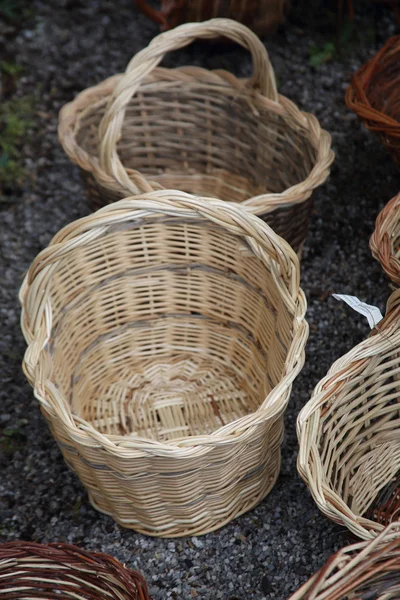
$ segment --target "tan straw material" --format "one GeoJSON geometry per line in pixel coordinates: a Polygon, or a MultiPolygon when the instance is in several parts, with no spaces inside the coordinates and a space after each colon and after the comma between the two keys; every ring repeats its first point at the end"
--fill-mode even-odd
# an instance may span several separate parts
{"type": "Polygon", "coordinates": [[[386,318],[381,321],[368,338],[334,363],[327,375],[317,386],[310,401],[302,410],[298,418],[298,433],[300,444],[298,463],[299,472],[307,484],[320,510],[331,519],[347,527],[357,536],[364,539],[373,538],[389,521],[400,519],[400,299],[400,291],[395,291],[389,299],[386,318]]]}
{"type": "Polygon", "coordinates": [[[117,75],[79,94],[74,101],[64,106],[59,116],[59,139],[66,153],[81,169],[85,179],[92,207],[97,208],[123,197],[160,189],[175,189],[201,196],[217,197],[222,200],[241,203],[250,212],[265,217],[271,227],[298,251],[306,237],[313,190],[326,180],[333,157],[330,135],[322,129],[314,116],[300,111],[292,102],[277,94],[275,78],[266,50],[258,38],[247,27],[228,19],[216,19],[203,23],[186,24],[158,36],[131,60],[124,75],[117,75]],[[187,46],[196,39],[209,39],[221,34],[222,30],[230,38],[250,51],[253,61],[253,76],[246,82],[225,71],[211,71],[196,67],[169,69],[157,67],[167,52],[187,46]]]}
{"type": "Polygon", "coordinates": [[[284,22],[289,3],[288,0],[162,0],[158,3],[159,9],[154,8],[145,0],[134,0],[138,9],[155,22],[159,24],[162,30],[169,29],[185,22],[198,22],[217,17],[231,18],[244,24],[260,35],[271,33],[275,31],[278,25],[284,22]]]}
{"type": "Polygon", "coordinates": [[[377,217],[375,229],[370,241],[370,246],[374,257],[379,260],[384,270],[393,283],[397,286],[400,286],[400,193],[387,204],[377,217]]]}
{"type": "Polygon", "coordinates": [[[303,586],[292,596],[289,600],[398,600],[400,596],[400,524],[392,524],[372,541],[355,544],[342,549],[330,558],[322,568],[303,586]]]}
{"type": "Polygon", "coordinates": [[[7,600],[31,600],[35,599],[52,600],[150,600],[146,582],[140,574],[126,568],[115,559],[103,553],[87,552],[69,544],[57,543],[46,545],[30,542],[15,541],[0,545],[0,598],[7,600]]]}
{"type": "Polygon", "coordinates": [[[21,290],[22,327],[28,346],[23,367],[68,464],[76,472],[87,489],[93,505],[127,527],[151,535],[170,537],[212,531],[256,505],[270,490],[279,474],[283,418],[293,381],[303,365],[308,328],[304,317],[306,305],[299,283],[299,263],[292,249],[258,218],[233,205],[172,191],[160,191],[117,202],[62,229],[31,265],[21,290]]]}

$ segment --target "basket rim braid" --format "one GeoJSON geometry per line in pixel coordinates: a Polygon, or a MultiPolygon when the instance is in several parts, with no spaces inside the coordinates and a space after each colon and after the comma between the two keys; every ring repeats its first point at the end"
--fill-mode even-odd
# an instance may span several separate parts
{"type": "Polygon", "coordinates": [[[77,437],[83,443],[96,442],[102,447],[120,456],[134,457],[138,451],[150,452],[155,449],[160,455],[191,456],[203,456],[217,446],[251,439],[253,428],[261,421],[271,419],[282,413],[287,405],[293,381],[302,368],[305,358],[305,346],[308,336],[308,325],[305,319],[306,307],[305,295],[299,286],[299,260],[289,244],[275,234],[271,228],[253,215],[217,199],[199,198],[174,190],[165,190],[128,198],[106,206],[91,215],[82,218],[64,227],[55,235],[47,248],[41,251],[28,270],[20,291],[20,301],[22,306],[21,327],[28,345],[23,362],[24,373],[33,386],[35,395],[45,410],[53,412],[61,419],[72,435],[77,437]],[[276,280],[285,303],[294,312],[293,335],[285,366],[285,375],[267,396],[256,412],[226,424],[209,435],[196,435],[175,441],[161,442],[134,436],[118,435],[107,436],[99,433],[94,427],[80,418],[74,417],[69,406],[54,388],[47,388],[40,379],[42,352],[51,335],[51,307],[46,296],[46,287],[57,267],[57,261],[67,254],[69,250],[101,236],[107,227],[135,220],[143,220],[161,212],[168,215],[193,219],[200,217],[213,222],[235,234],[246,236],[254,252],[262,258],[270,254],[277,263],[276,280]]]}
{"type": "Polygon", "coordinates": [[[400,261],[396,253],[394,245],[400,233],[400,193],[389,201],[379,214],[376,220],[375,228],[370,240],[370,247],[373,255],[380,263],[385,272],[392,282],[398,286],[400,285],[400,261]]]}
{"type": "MultiPolygon", "coordinates": [[[[355,392],[347,392],[346,384],[353,381],[362,381],[363,374],[372,361],[390,351],[395,352],[394,348],[400,343],[400,289],[392,293],[387,302],[386,315],[367,338],[333,363],[326,376],[317,384],[310,399],[300,412],[297,419],[297,432],[299,443],[297,466],[299,473],[307,485],[319,509],[329,518],[339,524],[345,526],[358,537],[365,540],[373,538],[383,530],[385,525],[356,513],[333,486],[327,474],[323,460],[329,452],[325,447],[321,451],[321,429],[326,436],[327,425],[323,418],[334,415],[335,401],[333,397],[338,397],[342,391],[348,393],[353,406],[355,402],[355,392]]],[[[329,460],[330,472],[335,468],[331,466],[335,459],[341,456],[339,447],[329,460]]],[[[351,455],[348,449],[346,455],[339,463],[342,467],[346,459],[351,463],[351,455]]],[[[336,427],[338,441],[345,439],[345,434],[339,435],[340,428],[336,427]]],[[[332,447],[335,441],[330,436],[329,449],[333,452],[332,447]]],[[[352,422],[350,413],[346,413],[347,423],[352,422]]],[[[357,389],[365,389],[360,384],[357,389]]],[[[339,399],[344,402],[345,395],[339,399]]],[[[340,420],[341,425],[346,421],[340,420]]]]}
{"type": "MultiPolygon", "coordinates": [[[[353,75],[345,94],[345,99],[347,107],[354,111],[367,128],[373,132],[381,135],[383,143],[396,154],[397,146],[392,147],[391,138],[400,138],[400,121],[387,114],[387,110],[390,98],[386,102],[385,110],[373,106],[371,98],[371,91],[377,90],[377,82],[373,79],[379,76],[381,70],[385,67],[389,65],[391,61],[399,61],[400,45],[400,35],[396,35],[388,39],[382,48],[368,61],[357,70],[353,75]]],[[[393,88],[393,83],[387,82],[393,88]]],[[[383,87],[381,81],[379,87],[383,87]]]]}
{"type": "Polygon", "coordinates": [[[178,83],[182,85],[203,84],[206,95],[208,86],[217,86],[220,94],[232,93],[232,88],[248,102],[250,111],[258,115],[258,106],[264,107],[278,115],[287,117],[294,126],[304,130],[316,151],[315,163],[305,179],[278,193],[265,193],[256,195],[240,202],[246,209],[258,215],[268,214],[281,206],[300,204],[309,198],[313,190],[324,182],[329,174],[330,167],[334,159],[330,134],[322,128],[314,115],[301,111],[292,101],[278,94],[274,72],[265,47],[256,35],[245,26],[231,19],[217,18],[198,23],[187,23],[160,34],[131,59],[124,74],[111,77],[100,83],[79,93],[73,101],[66,104],[60,111],[58,133],[60,142],[70,159],[84,171],[93,175],[97,183],[109,190],[124,196],[163,189],[159,182],[134,169],[124,169],[116,149],[121,133],[126,107],[142,85],[154,85],[154,90],[160,82],[178,83]],[[224,35],[248,50],[252,54],[253,74],[249,80],[237,79],[232,73],[222,70],[211,71],[203,68],[186,66],[170,69],[158,67],[167,52],[185,47],[197,39],[211,39],[220,35],[223,29],[224,35]],[[98,156],[92,156],[79,144],[78,135],[82,119],[91,108],[101,104],[107,98],[107,105],[99,127],[100,145],[98,156]]]}
{"type": "Polygon", "coordinates": [[[398,597],[400,587],[400,524],[392,523],[374,539],[353,544],[341,549],[330,557],[319,571],[313,576],[291,596],[289,600],[343,600],[350,597],[351,593],[358,594],[365,593],[370,594],[361,597],[379,599],[398,597]],[[392,594],[398,591],[397,596],[389,595],[389,588],[392,594]]]}
{"type": "Polygon", "coordinates": [[[0,596],[6,598],[22,598],[19,594],[32,592],[32,597],[37,596],[41,590],[41,583],[45,586],[46,598],[58,598],[57,594],[63,593],[62,597],[79,598],[83,597],[98,600],[105,598],[140,600],[150,600],[146,581],[140,573],[124,566],[116,559],[104,553],[87,551],[73,545],[59,542],[46,544],[21,541],[14,541],[0,544],[0,596]]]}

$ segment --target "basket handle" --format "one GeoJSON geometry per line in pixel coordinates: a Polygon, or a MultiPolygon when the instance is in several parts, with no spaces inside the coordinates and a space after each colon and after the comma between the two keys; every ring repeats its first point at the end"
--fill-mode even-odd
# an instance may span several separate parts
{"type": "Polygon", "coordinates": [[[162,5],[160,10],[155,9],[148,5],[147,0],[135,0],[136,7],[145,15],[150,19],[161,26],[162,30],[166,30],[170,28],[170,25],[168,21],[168,17],[174,8],[180,5],[179,1],[173,0],[162,0],[162,5]]]}
{"type": "Polygon", "coordinates": [[[162,60],[167,52],[185,47],[197,39],[210,39],[224,35],[250,51],[253,64],[253,74],[246,84],[250,89],[257,90],[266,97],[274,102],[278,102],[278,96],[274,72],[269,60],[268,53],[259,38],[245,26],[233,20],[220,18],[198,23],[188,23],[156,36],[148,46],[133,57],[128,65],[126,70],[110,98],[99,128],[100,146],[99,158],[101,167],[107,174],[112,176],[130,193],[134,194],[153,190],[140,173],[131,170],[129,177],[117,154],[117,143],[120,138],[126,108],[131,99],[138,90],[142,82],[158,65],[162,60]],[[140,189],[134,180],[141,184],[140,189]]]}

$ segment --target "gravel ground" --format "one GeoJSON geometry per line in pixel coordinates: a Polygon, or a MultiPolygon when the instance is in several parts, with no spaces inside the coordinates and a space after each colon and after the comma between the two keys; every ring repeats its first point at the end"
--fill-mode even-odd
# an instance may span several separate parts
{"type": "MultiPolygon", "coordinates": [[[[376,41],[368,44],[359,40],[341,59],[314,68],[308,63],[311,47],[326,42],[326,35],[308,29],[301,20],[292,18],[285,28],[267,42],[281,92],[319,118],[323,126],[331,133],[337,157],[329,182],[315,194],[316,204],[302,266],[302,284],[308,297],[310,332],[306,365],[296,382],[287,416],[281,476],[272,493],[255,509],[217,532],[198,538],[186,538],[175,541],[148,538],[122,528],[92,509],[77,478],[68,470],[44,422],[30,388],[20,369],[25,345],[19,327],[18,289],[28,265],[61,226],[88,213],[76,167],[70,163],[57,143],[56,129],[58,109],[80,90],[122,70],[131,56],[149,42],[158,29],[135,12],[130,0],[119,1],[52,0],[32,3],[31,14],[17,27],[0,24],[0,51],[25,68],[17,83],[17,96],[27,95],[34,98],[35,118],[20,158],[30,176],[20,191],[1,205],[1,265],[0,310],[2,319],[0,389],[0,540],[68,541],[89,549],[105,551],[146,575],[154,599],[173,598],[284,600],[325,561],[329,554],[348,541],[347,533],[321,516],[296,471],[297,441],[295,431],[296,415],[332,362],[364,338],[369,331],[366,320],[330,297],[332,292],[353,294],[383,309],[390,290],[378,264],[372,258],[367,244],[379,209],[399,190],[399,173],[380,144],[347,110],[342,96],[351,74],[396,28],[390,11],[383,12],[376,24],[376,41]]],[[[235,48],[196,45],[167,58],[168,66],[191,62],[211,68],[233,68],[242,75],[250,72],[249,56],[235,48]]],[[[360,32],[370,27],[370,14],[356,17],[360,32]]]]}

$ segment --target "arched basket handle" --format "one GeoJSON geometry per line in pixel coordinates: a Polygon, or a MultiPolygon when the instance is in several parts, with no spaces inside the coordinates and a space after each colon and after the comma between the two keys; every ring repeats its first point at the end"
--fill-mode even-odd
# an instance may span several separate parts
{"type": "Polygon", "coordinates": [[[121,162],[117,153],[117,143],[120,138],[127,106],[145,78],[157,67],[167,53],[187,46],[197,39],[210,39],[220,37],[221,34],[249,50],[252,56],[253,68],[253,74],[247,83],[248,88],[256,90],[272,101],[278,101],[278,96],[274,72],[269,60],[268,54],[264,46],[256,35],[245,26],[230,19],[213,19],[200,23],[188,23],[161,34],[152,40],[148,47],[136,54],[129,63],[124,75],[115,88],[109,101],[99,128],[100,144],[100,151],[99,156],[101,168],[110,176],[114,177],[126,190],[134,194],[153,190],[139,172],[131,171],[129,176],[121,162]]]}

